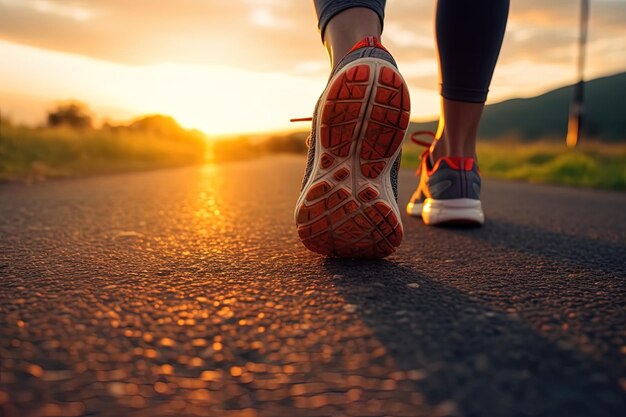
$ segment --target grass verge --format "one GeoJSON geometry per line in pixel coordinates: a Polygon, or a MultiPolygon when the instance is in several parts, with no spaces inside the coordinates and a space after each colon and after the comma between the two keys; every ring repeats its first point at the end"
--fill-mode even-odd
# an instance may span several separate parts
{"type": "Polygon", "coordinates": [[[36,128],[13,126],[3,123],[0,132],[0,180],[21,180],[30,181],[53,177],[62,177],[179,166],[204,162],[206,143],[204,139],[192,132],[182,131],[172,135],[153,130],[109,129],[36,128]]]}
{"type": "MultiPolygon", "coordinates": [[[[527,143],[507,141],[481,143],[478,147],[478,156],[481,173],[485,178],[520,180],[536,183],[542,183],[599,189],[626,190],[626,143],[610,143],[590,142],[584,143],[573,149],[567,148],[565,144],[547,141],[527,143]]],[[[404,144],[402,163],[402,168],[414,168],[418,167],[421,151],[414,145],[404,144]]]]}

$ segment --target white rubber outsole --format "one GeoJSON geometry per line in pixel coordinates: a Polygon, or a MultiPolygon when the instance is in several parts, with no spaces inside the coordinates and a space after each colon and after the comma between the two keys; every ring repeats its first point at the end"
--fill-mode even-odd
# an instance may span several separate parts
{"type": "MultiPolygon", "coordinates": [[[[438,200],[427,198],[423,204],[414,205],[411,209],[410,215],[417,215],[415,213],[418,205],[421,206],[421,216],[425,224],[432,225],[451,223],[484,224],[484,215],[480,200],[466,198],[443,200],[438,200]]],[[[409,211],[408,205],[406,210],[409,211]]]]}

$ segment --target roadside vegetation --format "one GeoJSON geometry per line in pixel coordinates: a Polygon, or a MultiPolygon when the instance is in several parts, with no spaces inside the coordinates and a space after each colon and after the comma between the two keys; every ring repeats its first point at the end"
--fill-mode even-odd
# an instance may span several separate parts
{"type": "Polygon", "coordinates": [[[279,153],[286,154],[306,154],[308,148],[306,144],[307,132],[297,132],[292,134],[261,136],[241,136],[215,140],[211,141],[209,162],[215,162],[219,163],[226,162],[250,159],[279,153]]]}
{"type": "MultiPolygon", "coordinates": [[[[564,141],[546,140],[527,142],[507,140],[482,141],[478,149],[480,170],[484,177],[580,187],[617,190],[626,190],[626,142],[585,142],[573,149],[567,148],[564,141]]],[[[293,133],[288,135],[259,138],[241,138],[218,141],[212,145],[213,162],[222,162],[246,159],[277,153],[305,154],[307,149],[305,143],[307,133],[293,133]]],[[[407,142],[403,145],[402,168],[416,169],[419,163],[421,148],[407,142]]]]}
{"type": "MultiPolygon", "coordinates": [[[[307,151],[306,140],[307,132],[269,135],[245,136],[208,141],[200,131],[183,129],[170,117],[158,115],[143,117],[124,124],[114,125],[107,123],[100,127],[94,127],[88,108],[80,103],[70,101],[49,112],[46,125],[38,127],[18,126],[5,119],[0,119],[0,180],[18,180],[31,181],[54,177],[64,177],[181,166],[208,162],[217,163],[249,159],[280,153],[305,155],[307,151]]],[[[563,140],[517,140],[498,139],[481,141],[479,147],[479,164],[483,177],[601,189],[626,190],[626,141],[607,142],[583,140],[576,149],[567,148],[563,140]]],[[[407,142],[403,148],[402,168],[416,169],[422,150],[407,142]]]]}
{"type": "Polygon", "coordinates": [[[96,174],[179,166],[205,162],[206,142],[203,134],[197,131],[183,129],[170,117],[157,115],[149,116],[119,125],[106,124],[98,128],[93,127],[89,111],[85,105],[73,102],[60,105],[49,113],[46,126],[37,127],[18,126],[5,119],[0,120],[0,180],[22,180],[29,181],[55,177],[61,177],[96,174]]]}
{"type": "MultiPolygon", "coordinates": [[[[575,148],[567,148],[564,142],[542,140],[533,142],[501,141],[482,142],[478,147],[478,156],[481,173],[484,177],[489,178],[526,181],[530,182],[590,188],[618,190],[626,190],[626,143],[584,142],[575,148]]],[[[402,168],[417,168],[421,152],[415,145],[404,144],[402,168]]]]}

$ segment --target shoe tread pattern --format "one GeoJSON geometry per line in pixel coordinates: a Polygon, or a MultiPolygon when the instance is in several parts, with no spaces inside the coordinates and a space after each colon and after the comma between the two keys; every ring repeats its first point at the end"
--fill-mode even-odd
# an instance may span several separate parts
{"type": "Polygon", "coordinates": [[[313,173],[315,179],[305,191],[305,196],[296,211],[296,221],[299,235],[305,246],[315,252],[330,256],[361,258],[377,258],[384,257],[394,252],[401,242],[403,235],[402,225],[391,207],[392,202],[386,200],[378,188],[388,179],[380,176],[400,146],[409,122],[410,103],[407,88],[400,75],[390,65],[359,64],[347,69],[331,83],[320,114],[320,142],[322,150],[317,172],[313,173]],[[354,176],[364,179],[366,184],[360,187],[354,176]]]}

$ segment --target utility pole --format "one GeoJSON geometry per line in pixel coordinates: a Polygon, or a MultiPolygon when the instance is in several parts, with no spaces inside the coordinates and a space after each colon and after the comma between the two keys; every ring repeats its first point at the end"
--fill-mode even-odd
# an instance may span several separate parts
{"type": "Polygon", "coordinates": [[[589,0],[581,0],[580,29],[578,48],[577,77],[578,82],[574,86],[574,90],[571,104],[570,104],[566,142],[568,147],[575,147],[580,140],[583,126],[584,106],[584,70],[586,54],[586,47],[588,32],[589,0]]]}

